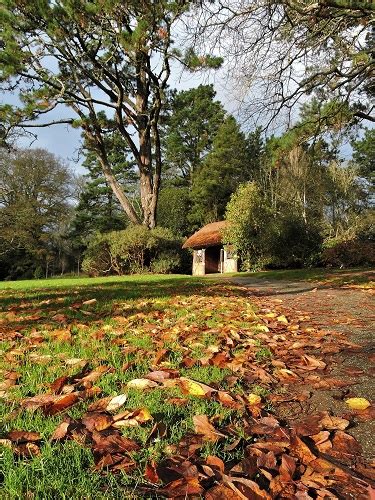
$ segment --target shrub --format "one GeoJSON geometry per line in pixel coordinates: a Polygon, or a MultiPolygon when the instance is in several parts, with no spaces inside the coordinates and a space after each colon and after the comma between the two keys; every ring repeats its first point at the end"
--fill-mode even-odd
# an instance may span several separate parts
{"type": "Polygon", "coordinates": [[[109,243],[106,235],[96,234],[90,242],[85,252],[82,264],[82,270],[90,276],[97,276],[109,274],[111,270],[111,255],[109,243]]]}
{"type": "Polygon", "coordinates": [[[166,253],[161,253],[158,257],[151,262],[151,272],[158,274],[168,274],[178,270],[181,262],[180,256],[176,253],[175,255],[166,253]]]}
{"type": "Polygon", "coordinates": [[[121,231],[115,231],[102,235],[98,235],[90,242],[83,261],[82,269],[91,275],[102,275],[110,272],[121,275],[149,272],[166,273],[178,270],[180,264],[181,242],[171,231],[165,228],[155,228],[150,230],[143,226],[130,226],[126,229],[121,231]]]}
{"type": "Polygon", "coordinates": [[[320,228],[317,223],[313,221],[306,223],[301,214],[294,213],[286,205],[277,211],[268,204],[256,183],[252,182],[240,186],[231,199],[227,206],[226,217],[229,225],[224,235],[225,242],[233,244],[239,253],[241,260],[241,269],[246,270],[258,270],[264,268],[272,268],[299,267],[312,264],[315,256],[319,254],[322,241],[320,228]]]}
{"type": "Polygon", "coordinates": [[[372,241],[365,241],[357,239],[345,241],[339,241],[331,240],[326,243],[326,247],[323,251],[321,257],[323,265],[335,267],[346,267],[367,265],[371,266],[375,264],[375,243],[372,241]]]}

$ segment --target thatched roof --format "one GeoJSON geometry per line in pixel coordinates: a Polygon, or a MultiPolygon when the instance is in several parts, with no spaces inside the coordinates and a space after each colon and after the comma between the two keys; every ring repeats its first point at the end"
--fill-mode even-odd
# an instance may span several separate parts
{"type": "Polygon", "coordinates": [[[196,249],[219,245],[223,244],[222,243],[222,232],[227,225],[227,221],[221,221],[208,224],[199,230],[187,239],[183,245],[183,248],[189,248],[196,249]]]}

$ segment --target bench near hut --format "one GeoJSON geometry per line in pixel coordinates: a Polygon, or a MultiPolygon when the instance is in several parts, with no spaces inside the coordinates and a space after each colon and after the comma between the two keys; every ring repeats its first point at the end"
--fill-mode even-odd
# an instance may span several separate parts
{"type": "Polygon", "coordinates": [[[211,273],[220,273],[237,272],[237,257],[229,245],[224,246],[222,242],[222,233],[226,225],[226,221],[221,221],[208,224],[195,233],[185,241],[183,248],[189,248],[193,249],[193,262],[192,275],[203,275],[211,273]]]}

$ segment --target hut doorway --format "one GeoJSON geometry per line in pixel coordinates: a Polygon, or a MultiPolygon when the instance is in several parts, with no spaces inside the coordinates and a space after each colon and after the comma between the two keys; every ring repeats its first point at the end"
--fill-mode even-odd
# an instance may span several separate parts
{"type": "Polygon", "coordinates": [[[207,274],[212,273],[216,273],[220,272],[221,268],[221,246],[214,246],[206,248],[205,253],[205,273],[207,274]]]}

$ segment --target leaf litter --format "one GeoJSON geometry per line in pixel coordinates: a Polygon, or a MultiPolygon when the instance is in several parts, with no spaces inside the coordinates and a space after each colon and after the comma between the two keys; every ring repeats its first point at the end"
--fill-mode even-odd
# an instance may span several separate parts
{"type": "MultiPolygon", "coordinates": [[[[0,445],[10,448],[19,459],[30,460],[42,453],[45,441],[63,443],[70,440],[91,449],[96,473],[112,475],[121,471],[130,476],[142,466],[144,478],[135,480],[136,496],[178,498],[234,499],[313,498],[369,498],[375,481],[373,464],[362,458],[360,445],[347,431],[354,423],[352,415],[332,415],[326,411],[300,415],[291,421],[278,417],[278,407],[308,400],[312,392],[325,388],[345,387],[345,381],[330,376],[330,355],[355,346],[336,331],[309,326],[309,317],[284,307],[281,300],[247,296],[240,288],[213,286],[203,294],[173,296],[162,305],[148,300],[133,302],[131,314],[127,314],[127,304],[115,303],[111,312],[113,326],[104,325],[101,316],[89,320],[90,327],[61,309],[48,317],[61,323],[57,329],[32,302],[10,307],[4,314],[12,319],[13,330],[5,328],[8,346],[5,350],[0,395],[10,409],[18,406],[17,412],[40,412],[46,418],[61,415],[61,421],[48,438],[37,431],[14,429],[1,433],[0,445]],[[115,376],[117,371],[109,360],[88,360],[78,357],[56,357],[37,351],[49,340],[74,344],[77,326],[97,341],[118,347],[127,360],[120,371],[131,373],[140,363],[146,370],[122,384],[121,392],[106,394],[101,385],[108,376],[115,376]],[[229,412],[225,418],[212,412],[191,414],[191,428],[176,442],[169,440],[172,426],[167,413],[152,414],[148,407],[128,407],[131,393],[146,394],[162,390],[165,402],[176,410],[194,406],[194,401],[216,405],[229,412]],[[80,371],[72,374],[66,373],[43,385],[43,391],[26,397],[13,397],[11,392],[23,384],[22,365],[27,358],[32,362],[60,362],[66,370],[79,366],[80,371]],[[145,463],[137,461],[142,448],[155,446],[155,442],[165,446],[155,460],[150,454],[145,463]],[[199,380],[200,369],[223,370],[223,375],[219,381],[199,380]],[[142,428],[147,435],[143,441],[123,433],[132,428],[142,428]],[[29,332],[25,328],[25,317],[42,323],[29,332]],[[80,415],[68,413],[78,406],[82,409],[80,415]]],[[[373,404],[366,399],[353,397],[346,400],[349,408],[372,415],[373,404]]],[[[80,314],[82,305],[98,305],[95,298],[79,301],[68,310],[80,314]]]]}

